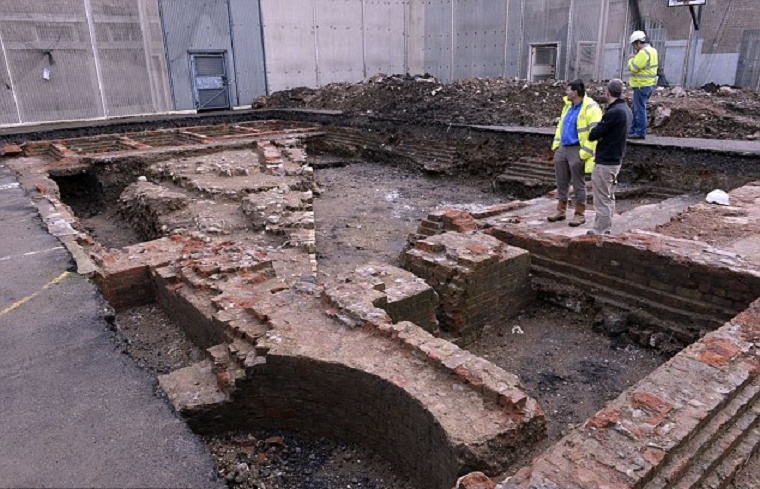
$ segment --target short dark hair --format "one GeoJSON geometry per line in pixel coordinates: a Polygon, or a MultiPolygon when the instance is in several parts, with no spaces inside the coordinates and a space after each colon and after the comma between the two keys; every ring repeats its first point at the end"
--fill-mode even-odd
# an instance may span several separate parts
{"type": "Polygon", "coordinates": [[[584,97],[586,92],[585,90],[585,86],[582,80],[580,79],[577,79],[570,81],[567,86],[572,90],[576,91],[580,97],[584,97]]]}
{"type": "Polygon", "coordinates": [[[610,95],[617,98],[621,97],[624,87],[623,80],[615,78],[610,80],[607,85],[607,89],[610,95]]]}

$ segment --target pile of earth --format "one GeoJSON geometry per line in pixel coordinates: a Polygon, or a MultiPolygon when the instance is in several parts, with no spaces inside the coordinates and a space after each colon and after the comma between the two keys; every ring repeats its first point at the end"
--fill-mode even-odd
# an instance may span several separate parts
{"type": "MultiPolygon", "coordinates": [[[[412,123],[433,122],[443,123],[539,127],[551,127],[555,125],[562,107],[562,98],[566,81],[552,81],[532,82],[510,78],[473,78],[443,84],[431,76],[387,75],[379,74],[359,83],[334,83],[318,89],[302,87],[273,93],[269,96],[256,98],[251,106],[255,109],[291,108],[339,110],[347,114],[402,120],[412,123]]],[[[650,132],[660,136],[760,140],[760,93],[748,90],[708,84],[699,89],[687,90],[680,87],[658,87],[649,104],[650,132]]],[[[588,94],[605,106],[604,82],[590,82],[587,87],[588,94]]],[[[632,93],[629,89],[626,94],[630,102],[632,93]]]]}

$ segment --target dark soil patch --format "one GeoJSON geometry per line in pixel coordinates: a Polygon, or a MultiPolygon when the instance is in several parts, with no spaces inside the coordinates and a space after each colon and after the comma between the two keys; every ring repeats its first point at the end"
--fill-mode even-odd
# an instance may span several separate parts
{"type": "Polygon", "coordinates": [[[469,347],[472,352],[519,376],[528,393],[537,399],[546,412],[549,440],[556,440],[590,417],[626,389],[647,375],[667,359],[659,351],[641,347],[592,331],[593,318],[540,302],[527,308],[516,317],[487,327],[478,343],[469,347]]]}
{"type": "Polygon", "coordinates": [[[324,438],[312,438],[285,432],[274,431],[252,433],[230,433],[206,438],[207,443],[216,460],[219,473],[231,489],[335,489],[342,488],[369,489],[411,489],[415,487],[409,480],[401,476],[385,461],[373,453],[361,447],[324,438]]]}

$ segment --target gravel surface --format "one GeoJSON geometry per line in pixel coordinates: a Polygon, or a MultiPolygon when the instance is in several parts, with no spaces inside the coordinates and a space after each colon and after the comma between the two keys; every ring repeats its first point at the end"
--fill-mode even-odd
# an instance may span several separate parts
{"type": "Polygon", "coordinates": [[[161,308],[154,304],[133,308],[120,312],[116,316],[116,323],[125,341],[127,353],[135,359],[139,366],[155,374],[165,374],[204,359],[204,352],[193,344],[186,336],[179,326],[174,323],[161,308]]]}

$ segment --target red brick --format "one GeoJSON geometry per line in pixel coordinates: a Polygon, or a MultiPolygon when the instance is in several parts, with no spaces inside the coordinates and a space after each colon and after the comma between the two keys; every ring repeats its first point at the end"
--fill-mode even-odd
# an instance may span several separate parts
{"type": "Polygon", "coordinates": [[[667,414],[672,409],[673,405],[665,401],[654,394],[646,392],[633,392],[631,404],[635,409],[644,409],[650,412],[654,413],[667,414]]]}
{"type": "Polygon", "coordinates": [[[733,343],[725,339],[707,337],[701,343],[705,347],[696,355],[696,359],[713,366],[720,367],[728,365],[733,358],[740,352],[740,348],[733,343]]]}
{"type": "Polygon", "coordinates": [[[619,410],[609,409],[605,409],[598,412],[598,413],[588,420],[588,425],[600,429],[604,428],[608,428],[617,424],[620,420],[621,414],[619,410]]]}

